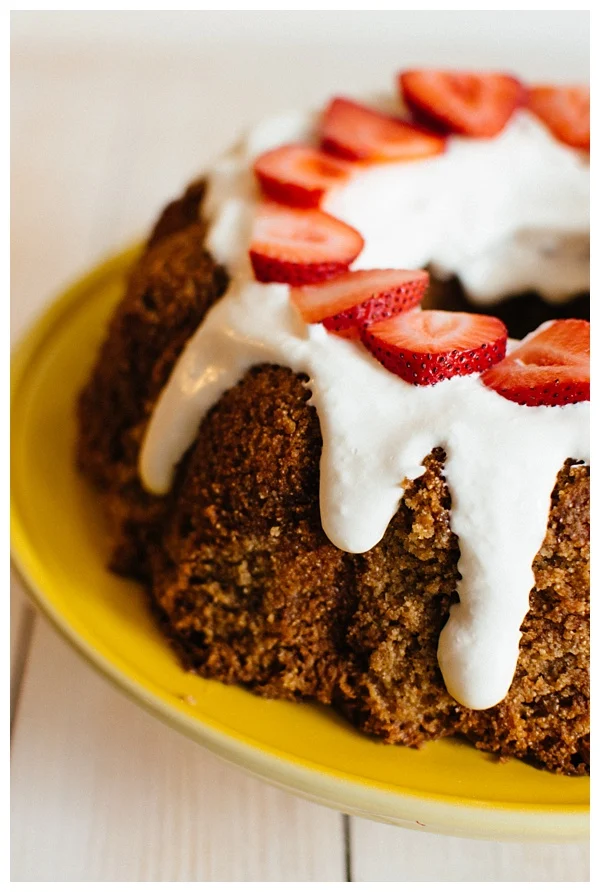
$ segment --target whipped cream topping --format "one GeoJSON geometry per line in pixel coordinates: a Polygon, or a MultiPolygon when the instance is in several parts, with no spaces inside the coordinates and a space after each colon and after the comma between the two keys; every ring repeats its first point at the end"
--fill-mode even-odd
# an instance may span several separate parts
{"type": "Polygon", "coordinates": [[[457,275],[473,303],[491,304],[512,293],[536,290],[549,302],[561,303],[577,292],[589,289],[589,164],[585,156],[558,142],[539,121],[525,111],[518,112],[500,135],[492,140],[452,137],[444,154],[411,163],[369,166],[346,186],[332,192],[324,201],[324,209],[358,229],[366,242],[355,268],[420,268],[429,265],[441,279],[457,275]]]}
{"type": "MultiPolygon", "coordinates": [[[[590,273],[589,251],[590,179],[589,156],[560,143],[536,117],[521,109],[494,140],[451,136],[445,154],[411,162],[361,165],[349,182],[328,192],[322,208],[360,231],[366,245],[352,268],[420,268],[428,266],[442,279],[457,275],[473,303],[487,306],[513,293],[535,290],[549,303],[564,303],[574,294],[589,289],[590,273]]],[[[244,157],[246,174],[258,154],[284,143],[298,141],[317,144],[317,116],[296,112],[269,119],[255,128],[231,159],[234,165],[244,157]]],[[[252,176],[244,185],[238,181],[237,198],[253,198],[256,187],[252,176]]],[[[222,205],[222,163],[218,163],[213,206],[222,205]]],[[[378,97],[370,103],[388,113],[395,111],[388,100],[378,97]]]]}
{"type": "MultiPolygon", "coordinates": [[[[458,597],[440,637],[438,659],[448,691],[461,703],[477,710],[493,706],[505,697],[514,674],[522,624],[534,580],[531,564],[544,538],[553,484],[566,457],[588,460],[589,402],[561,407],[525,407],[506,400],[483,386],[478,376],[457,377],[430,387],[415,387],[386,371],[361,344],[338,338],[319,325],[306,325],[290,301],[288,285],[256,283],[247,255],[257,193],[251,168],[254,155],[285,141],[311,137],[311,119],[294,114],[254,129],[244,144],[212,168],[204,211],[209,221],[208,248],[231,274],[230,287],[186,345],[154,410],[140,456],[140,475],[148,490],[163,494],[170,488],[176,464],[197,436],[199,423],[211,406],[255,364],[274,363],[308,375],[312,402],[319,416],[323,441],[320,469],[320,507],[324,532],[337,547],[356,554],[369,550],[381,540],[402,496],[404,481],[421,475],[423,458],[437,445],[446,450],[445,474],[452,500],[451,526],[460,541],[458,597]]],[[[504,158],[503,174],[509,179],[527,131],[543,145],[553,138],[527,116],[519,116],[496,141],[473,140],[474,150],[458,139],[441,159],[368,168],[327,197],[326,209],[358,228],[366,245],[354,268],[419,266],[429,260],[474,282],[481,274],[486,295],[493,277],[492,220],[483,219],[476,202],[486,201],[491,185],[484,183],[485,151],[497,160],[486,169],[491,181],[498,177],[498,158],[504,158]],[[460,206],[463,218],[455,232],[456,205],[443,197],[436,172],[422,181],[421,209],[411,181],[420,165],[428,167],[458,154],[456,167],[444,167],[446,177],[467,180],[467,156],[474,151],[477,185],[460,206]],[[380,217],[364,185],[368,179],[383,203],[380,217]],[[401,218],[394,242],[380,220],[401,218]],[[450,248],[455,243],[458,247],[449,268],[450,248]],[[486,239],[476,230],[486,223],[486,239]],[[403,245],[403,233],[413,241],[403,245]],[[431,243],[424,256],[423,242],[431,243]]],[[[509,210],[498,218],[495,233],[497,250],[521,252],[508,244],[523,238],[523,227],[538,248],[545,220],[555,238],[560,218],[538,197],[520,192],[524,207],[517,216],[521,230],[508,223],[509,210]]],[[[574,209],[560,223],[562,234],[578,240],[585,227],[574,209]]],[[[576,154],[568,150],[571,162],[574,183],[584,174],[576,154]]],[[[517,188],[507,203],[519,204],[517,188]]],[[[504,206],[498,185],[497,212],[504,206]]],[[[459,188],[451,182],[449,189],[456,198],[459,188]]],[[[531,177],[537,166],[529,161],[531,177]]]]}

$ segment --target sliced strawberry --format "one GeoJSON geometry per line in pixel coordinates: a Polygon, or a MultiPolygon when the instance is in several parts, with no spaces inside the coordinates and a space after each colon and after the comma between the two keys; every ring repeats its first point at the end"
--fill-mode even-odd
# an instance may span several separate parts
{"type": "Polygon", "coordinates": [[[254,170],[264,193],[273,200],[300,207],[317,207],[327,190],[347,181],[351,175],[352,165],[311,147],[300,145],[285,145],[260,155],[255,163],[254,170]]]}
{"type": "Polygon", "coordinates": [[[344,158],[363,161],[409,161],[439,154],[445,150],[445,141],[441,136],[411,124],[383,114],[344,98],[335,98],[327,108],[322,121],[322,148],[344,158]]]}
{"type": "Polygon", "coordinates": [[[570,146],[590,151],[590,89],[585,87],[567,87],[537,86],[529,89],[527,104],[531,111],[546,124],[558,140],[570,146]]]}
{"type": "Polygon", "coordinates": [[[403,99],[418,119],[443,130],[476,137],[493,137],[503,129],[515,110],[525,100],[525,90],[521,83],[510,75],[498,73],[475,73],[428,70],[411,70],[399,74],[399,84],[403,99]]]}
{"type": "Polygon", "coordinates": [[[363,326],[370,323],[393,316],[417,305],[424,296],[429,280],[429,274],[422,270],[376,269],[345,272],[330,282],[293,289],[290,297],[307,323],[322,322],[327,329],[338,332],[363,326]]]}
{"type": "Polygon", "coordinates": [[[363,340],[368,349],[387,369],[410,383],[421,385],[433,384],[458,375],[466,375],[487,369],[505,356],[507,333],[504,323],[493,317],[466,313],[431,310],[415,310],[368,326],[363,331],[363,340]]]}
{"type": "Polygon", "coordinates": [[[503,360],[482,375],[482,382],[510,401],[531,406],[557,406],[590,400],[590,323],[584,320],[566,319],[544,324],[531,334],[503,360]]]}
{"type": "Polygon", "coordinates": [[[299,210],[268,202],[259,206],[255,217],[250,248],[250,256],[256,279],[262,282],[280,282],[298,286],[317,282],[336,276],[345,271],[362,250],[364,243],[360,234],[348,225],[319,210],[299,210]]]}
{"type": "Polygon", "coordinates": [[[332,333],[342,338],[349,340],[357,341],[361,341],[361,335],[362,329],[359,325],[354,325],[347,328],[335,330],[332,333]]]}

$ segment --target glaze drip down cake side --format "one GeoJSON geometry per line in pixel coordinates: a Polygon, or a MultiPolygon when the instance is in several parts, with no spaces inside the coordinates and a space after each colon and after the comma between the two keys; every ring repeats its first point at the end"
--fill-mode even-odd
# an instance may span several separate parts
{"type": "Polygon", "coordinates": [[[97,489],[110,525],[113,570],[145,581],[158,620],[186,667],[206,677],[245,685],[262,696],[329,703],[362,730],[392,743],[416,746],[450,734],[468,739],[479,748],[569,775],[589,771],[589,186],[589,90],[566,87],[528,87],[509,75],[411,71],[399,76],[399,94],[364,103],[338,96],[319,114],[289,114],[264,122],[164,210],[134,268],[79,404],[78,464],[97,489]]]}

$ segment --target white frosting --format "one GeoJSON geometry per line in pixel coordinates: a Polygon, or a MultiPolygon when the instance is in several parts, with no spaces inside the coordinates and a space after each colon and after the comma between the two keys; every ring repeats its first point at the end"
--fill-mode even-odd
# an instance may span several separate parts
{"type": "MultiPolygon", "coordinates": [[[[504,699],[514,675],[522,622],[534,581],[531,565],[545,535],[552,487],[565,458],[588,459],[589,402],[562,407],[522,407],[483,387],[478,376],[457,377],[431,387],[415,387],[389,373],[360,344],[338,338],[319,325],[306,325],[289,300],[289,287],[254,282],[247,251],[257,192],[251,170],[252,155],[280,142],[299,137],[303,123],[297,116],[256,129],[243,146],[212,169],[205,211],[211,223],[207,246],[232,277],[227,294],[213,307],[184,350],[154,410],[142,449],[139,471],[148,490],[163,494],[170,488],[176,464],[195,439],[201,419],[221,395],[257,363],[276,363],[307,374],[323,437],[320,471],[320,500],[323,529],[335,546],[355,554],[369,550],[382,538],[403,494],[402,481],[421,475],[423,458],[437,445],[447,450],[445,473],[452,500],[451,525],[460,542],[458,598],[440,637],[438,659],[448,690],[460,702],[477,710],[489,707],[504,699]]],[[[431,259],[446,272],[457,272],[468,283],[486,285],[495,273],[498,291],[506,290],[506,272],[494,269],[499,255],[525,258],[532,253],[522,230],[540,233],[546,224],[579,239],[585,227],[574,207],[564,219],[543,205],[530,181],[516,177],[526,196],[514,185],[496,188],[491,210],[478,210],[477,203],[488,200],[500,163],[509,180],[517,149],[527,154],[527,133],[542,146],[551,138],[534,122],[522,116],[495,142],[456,140],[445,159],[369,168],[327,198],[327,208],[360,230],[367,244],[355,266],[419,266],[431,259]],[[419,174],[437,164],[471,191],[456,210],[461,190],[452,182],[450,204],[444,204],[437,173],[419,174]],[[468,187],[467,156],[476,169],[476,186],[468,187]],[[424,187],[420,206],[412,176],[424,187]],[[378,217],[371,188],[383,203],[378,217]],[[432,249],[424,253],[423,239],[429,233],[432,249]],[[486,168],[485,151],[494,159],[486,168]]],[[[564,167],[570,186],[580,188],[584,172],[576,155],[558,146],[556,168],[564,167]]],[[[528,259],[518,271],[518,283],[541,287],[528,276],[545,277],[528,259]]],[[[526,163],[530,177],[539,174],[531,160],[526,163]]],[[[552,180],[540,174],[537,187],[552,180]]]]}
{"type": "Polygon", "coordinates": [[[325,199],[324,209],[358,229],[367,243],[355,266],[361,268],[419,268],[429,265],[441,277],[457,275],[474,303],[490,304],[509,294],[535,289],[549,302],[563,302],[576,292],[589,289],[589,164],[583,155],[559,143],[536,118],[524,111],[517,114],[502,133],[493,140],[452,137],[444,154],[408,164],[372,165],[325,199]]]}
{"type": "MultiPolygon", "coordinates": [[[[330,191],[322,208],[360,231],[366,245],[352,268],[419,268],[430,265],[439,277],[457,275],[474,303],[491,304],[510,294],[534,289],[552,304],[567,301],[573,294],[590,288],[589,255],[590,176],[588,156],[562,144],[533,116],[524,110],[516,114],[499,136],[493,139],[449,138],[447,152],[419,161],[359,166],[351,181],[330,191]]],[[[296,112],[265,121],[253,130],[235,154],[216,165],[217,182],[212,184],[213,209],[233,194],[229,182],[223,191],[223,172],[229,173],[231,164],[243,173],[234,190],[237,196],[254,197],[256,187],[250,169],[255,156],[268,149],[292,141],[316,142],[316,115],[296,112]]]]}

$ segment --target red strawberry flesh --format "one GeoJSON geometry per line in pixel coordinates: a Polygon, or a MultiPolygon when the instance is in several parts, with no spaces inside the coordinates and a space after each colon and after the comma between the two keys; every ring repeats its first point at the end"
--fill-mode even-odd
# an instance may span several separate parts
{"type": "Polygon", "coordinates": [[[331,281],[318,285],[292,289],[291,298],[306,322],[311,323],[322,322],[328,329],[339,332],[362,327],[373,322],[393,316],[416,306],[424,296],[429,280],[429,274],[422,270],[375,269],[352,271],[343,274],[331,281]]]}
{"type": "Polygon", "coordinates": [[[589,400],[590,396],[590,323],[583,320],[567,319],[546,323],[530,335],[502,361],[482,375],[483,383],[507,399],[527,406],[557,406],[589,400]]]}
{"type": "Polygon", "coordinates": [[[443,137],[407,122],[380,113],[374,110],[344,98],[334,98],[323,116],[321,142],[323,149],[340,157],[356,161],[378,162],[409,161],[439,154],[445,150],[445,141],[443,137]]]}
{"type": "Polygon", "coordinates": [[[328,190],[347,181],[351,174],[352,167],[349,163],[332,157],[317,149],[301,145],[285,145],[260,155],[255,163],[254,170],[265,195],[273,200],[300,207],[317,207],[328,190]]]}
{"type": "Polygon", "coordinates": [[[504,324],[494,317],[473,314],[432,310],[415,310],[368,326],[363,331],[363,341],[372,354],[390,371],[412,384],[429,385],[459,375],[467,375],[487,369],[505,356],[507,333],[504,324]]]}
{"type": "Polygon", "coordinates": [[[529,89],[527,104],[530,110],[547,125],[558,140],[572,147],[590,151],[590,92],[588,87],[565,87],[537,86],[529,89]]]}
{"type": "Polygon", "coordinates": [[[364,243],[359,233],[346,224],[319,210],[306,210],[294,209],[268,202],[259,206],[255,217],[250,248],[250,256],[256,279],[262,282],[278,282],[298,286],[322,281],[338,275],[345,271],[362,250],[364,243]]]}
{"type": "Polygon", "coordinates": [[[332,334],[348,340],[361,341],[361,333],[362,329],[357,325],[349,327],[332,331],[332,334]]]}
{"type": "Polygon", "coordinates": [[[479,73],[430,70],[410,70],[399,74],[399,85],[404,101],[418,119],[432,126],[443,130],[476,137],[488,138],[497,135],[505,126],[517,107],[523,103],[526,93],[520,81],[509,75],[501,73],[479,73]]]}

